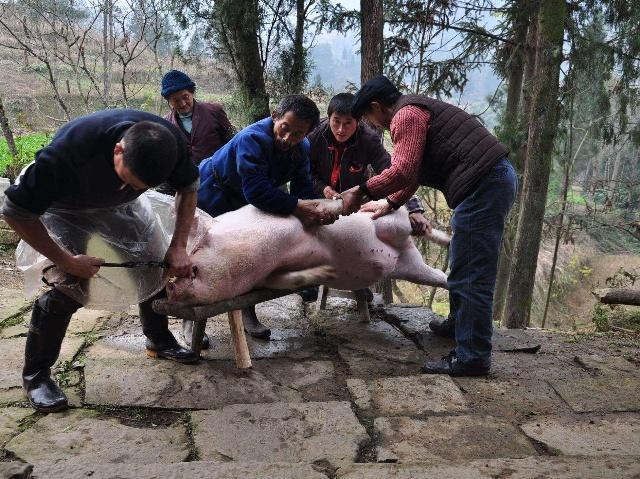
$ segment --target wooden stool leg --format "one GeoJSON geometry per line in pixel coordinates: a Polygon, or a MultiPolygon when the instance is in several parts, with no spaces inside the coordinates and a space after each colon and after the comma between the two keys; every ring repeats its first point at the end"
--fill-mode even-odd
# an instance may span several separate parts
{"type": "Polygon", "coordinates": [[[370,316],[366,294],[364,290],[358,290],[353,292],[356,299],[358,311],[360,318],[360,322],[370,322],[370,316]]]}
{"type": "Polygon", "coordinates": [[[325,309],[326,309],[327,296],[328,296],[329,289],[326,285],[322,285],[319,287],[319,291],[318,298],[316,304],[316,310],[319,311],[325,309]]]}
{"type": "Polygon", "coordinates": [[[250,355],[244,331],[241,310],[228,311],[228,316],[230,327],[232,342],[236,364],[239,369],[244,369],[251,368],[252,366],[250,355]]]}
{"type": "Polygon", "coordinates": [[[191,340],[191,348],[197,355],[199,358],[202,348],[202,344],[206,326],[206,319],[193,321],[192,335],[191,340]]]}

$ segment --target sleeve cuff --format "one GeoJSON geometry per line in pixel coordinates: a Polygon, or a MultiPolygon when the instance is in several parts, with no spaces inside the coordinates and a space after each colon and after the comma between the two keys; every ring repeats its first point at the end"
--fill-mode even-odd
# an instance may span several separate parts
{"type": "Polygon", "coordinates": [[[397,210],[399,209],[401,205],[398,204],[393,201],[387,197],[386,200],[391,207],[395,210],[397,210]]]}
{"type": "Polygon", "coordinates": [[[5,195],[0,212],[2,215],[20,220],[34,220],[39,219],[40,215],[32,212],[18,205],[11,201],[9,197],[5,195]]]}
{"type": "Polygon", "coordinates": [[[189,193],[187,192],[197,191],[199,188],[200,182],[198,177],[197,179],[190,184],[177,190],[178,193],[189,193]]]}
{"type": "Polygon", "coordinates": [[[371,199],[376,199],[372,194],[368,187],[367,186],[367,182],[365,181],[359,185],[359,187],[363,192],[365,195],[371,199]]]}

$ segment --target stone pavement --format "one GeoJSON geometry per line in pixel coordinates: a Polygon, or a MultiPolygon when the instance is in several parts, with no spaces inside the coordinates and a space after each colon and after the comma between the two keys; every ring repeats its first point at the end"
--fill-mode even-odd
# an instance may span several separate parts
{"type": "MultiPolygon", "coordinates": [[[[375,311],[369,324],[358,322],[354,302],[329,297],[328,309],[317,315],[295,295],[258,305],[258,315],[273,329],[273,341],[249,340],[255,367],[248,371],[238,371],[233,363],[226,317],[210,319],[207,329],[213,345],[197,366],[147,358],[136,315],[82,310],[72,320],[55,373],[74,407],[67,412],[47,415],[34,413],[23,400],[20,373],[29,312],[18,291],[0,290],[0,478],[210,478],[353,479],[376,478],[640,478],[640,357],[638,336],[615,334],[580,336],[537,330],[495,332],[493,373],[487,378],[456,378],[422,375],[419,368],[426,358],[436,359],[449,351],[452,342],[431,336],[426,325],[435,314],[424,308],[391,305],[375,311]]],[[[177,335],[181,322],[172,320],[171,328],[177,335]]]]}

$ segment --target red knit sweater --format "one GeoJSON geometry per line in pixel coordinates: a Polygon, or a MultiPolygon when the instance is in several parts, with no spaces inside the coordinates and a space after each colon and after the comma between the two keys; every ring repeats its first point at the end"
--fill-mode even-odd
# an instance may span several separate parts
{"type": "Polygon", "coordinates": [[[409,105],[400,109],[393,118],[390,127],[391,137],[394,147],[391,159],[391,166],[380,174],[371,178],[366,184],[367,188],[375,198],[389,197],[392,202],[398,205],[404,205],[419,187],[419,175],[429,126],[430,116],[429,112],[413,105],[409,105]]]}

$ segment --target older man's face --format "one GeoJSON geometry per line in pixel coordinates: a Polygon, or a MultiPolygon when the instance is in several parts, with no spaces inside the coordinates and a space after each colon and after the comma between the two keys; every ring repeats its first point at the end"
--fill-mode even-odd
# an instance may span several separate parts
{"type": "Polygon", "coordinates": [[[275,115],[272,115],[274,123],[274,139],[276,148],[281,151],[286,151],[302,141],[308,133],[311,126],[311,121],[299,119],[293,112],[289,111],[279,118],[275,118],[275,115]]]}
{"type": "Polygon", "coordinates": [[[193,93],[186,89],[185,89],[175,92],[168,97],[168,102],[171,109],[177,112],[182,115],[187,115],[192,111],[194,98],[193,93]]]}

